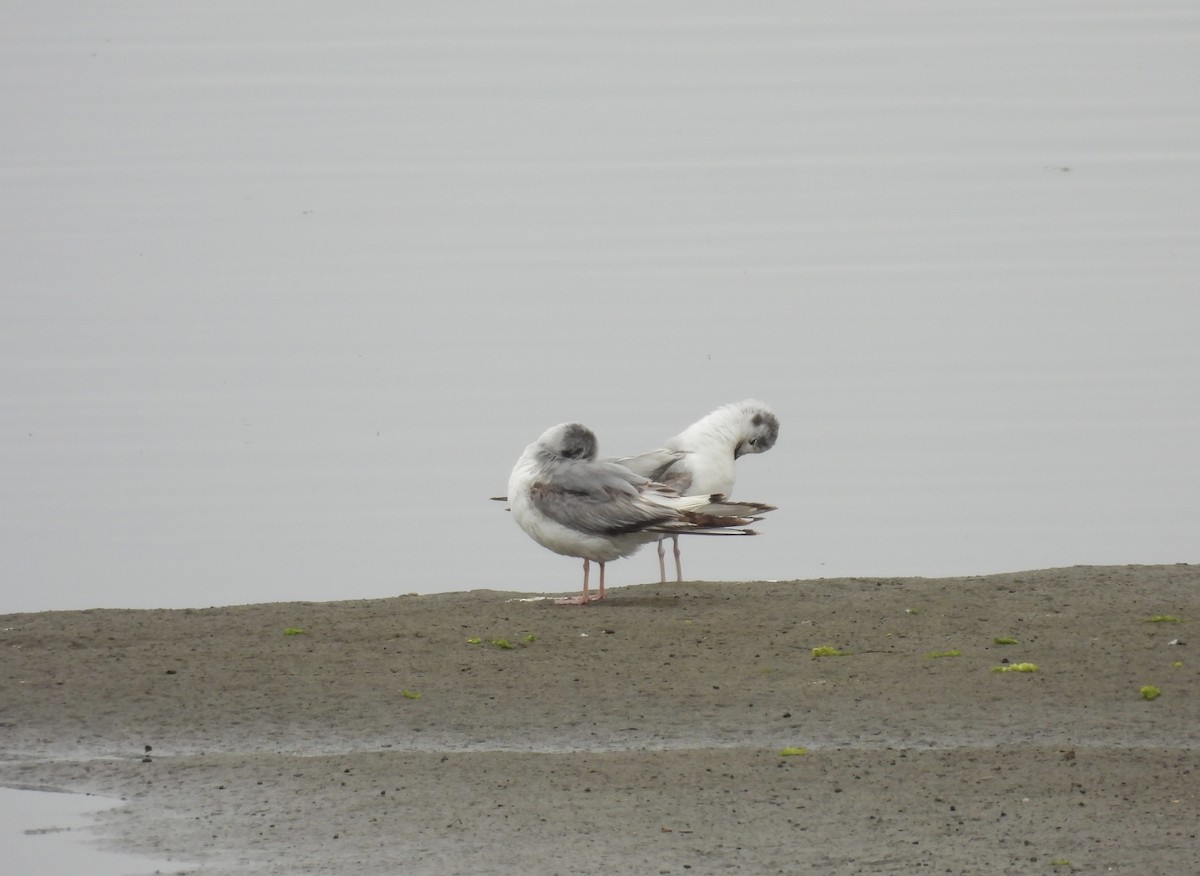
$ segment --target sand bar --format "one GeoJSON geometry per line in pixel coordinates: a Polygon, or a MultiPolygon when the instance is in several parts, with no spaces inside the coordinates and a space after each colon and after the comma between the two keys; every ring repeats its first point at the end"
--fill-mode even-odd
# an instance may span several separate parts
{"type": "Polygon", "coordinates": [[[828,580],[635,586],[613,590],[604,605],[565,608],[527,594],[484,591],[366,601],[267,604],[190,610],[45,612],[1,617],[0,784],[116,795],[129,805],[99,816],[115,847],[199,864],[178,871],[219,874],[398,873],[862,873],[1195,872],[1200,859],[1200,675],[1192,633],[1200,613],[1200,570],[1192,565],[1070,568],[973,578],[828,580]],[[1034,672],[994,672],[1022,662],[1037,666],[1034,672]],[[843,656],[814,656],[813,648],[832,648],[843,656]],[[1149,684],[1162,692],[1152,701],[1140,693],[1149,684]]]}

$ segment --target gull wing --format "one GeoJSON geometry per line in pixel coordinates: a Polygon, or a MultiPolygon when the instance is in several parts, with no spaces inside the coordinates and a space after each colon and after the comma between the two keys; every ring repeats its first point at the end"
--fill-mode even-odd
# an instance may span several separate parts
{"type": "Polygon", "coordinates": [[[639,455],[616,459],[615,462],[653,481],[668,485],[682,494],[687,494],[692,482],[692,474],[686,460],[688,455],[688,451],[665,448],[660,448],[639,455]]]}
{"type": "Polygon", "coordinates": [[[584,466],[570,465],[557,467],[531,486],[530,493],[534,505],[542,514],[560,524],[584,533],[601,536],[638,532],[676,518],[678,513],[665,505],[647,500],[642,493],[647,481],[631,471],[613,463],[596,463],[584,466]]]}

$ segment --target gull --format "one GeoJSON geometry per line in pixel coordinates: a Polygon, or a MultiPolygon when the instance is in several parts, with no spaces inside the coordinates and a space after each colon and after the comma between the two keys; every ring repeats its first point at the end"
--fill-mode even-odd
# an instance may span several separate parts
{"type": "Polygon", "coordinates": [[[668,534],[754,535],[754,530],[746,528],[773,506],[753,502],[729,503],[720,495],[686,497],[615,462],[597,460],[598,442],[592,430],[578,423],[563,423],[549,429],[525,449],[512,470],[506,494],[516,522],[532,539],[553,552],[583,559],[583,584],[581,597],[561,601],[566,604],[585,604],[605,598],[605,563],[636,552],[642,545],[668,534]],[[589,595],[589,573],[591,561],[600,564],[597,596],[589,595]]]}
{"type": "MultiPolygon", "coordinates": [[[[636,456],[619,458],[614,461],[652,480],[673,488],[683,495],[731,495],[735,480],[735,461],[743,455],[765,452],[773,447],[778,437],[779,422],[772,410],[760,400],[747,399],[720,407],[669,440],[660,448],[636,456]]],[[[658,538],[660,581],[666,582],[664,534],[658,538]]],[[[671,534],[678,581],[682,581],[681,557],[677,535],[671,534]]]]}

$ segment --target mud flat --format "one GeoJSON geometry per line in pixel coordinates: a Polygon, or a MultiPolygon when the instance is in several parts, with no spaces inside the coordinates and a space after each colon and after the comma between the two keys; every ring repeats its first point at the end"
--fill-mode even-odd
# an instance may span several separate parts
{"type": "Polygon", "coordinates": [[[191,610],[45,612],[0,617],[0,784],[118,796],[128,804],[97,816],[111,846],[161,859],[201,862],[179,872],[265,874],[736,873],[1184,873],[1200,868],[1200,640],[1200,567],[1072,567],[965,579],[856,579],[635,586],[611,590],[609,601],[581,609],[518,593],[488,591],[327,603],[280,603],[191,610]]]}

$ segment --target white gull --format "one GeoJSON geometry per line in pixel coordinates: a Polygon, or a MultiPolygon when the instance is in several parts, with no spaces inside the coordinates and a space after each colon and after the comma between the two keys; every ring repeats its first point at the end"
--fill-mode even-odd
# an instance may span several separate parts
{"type": "MultiPolygon", "coordinates": [[[[671,487],[684,496],[720,494],[731,497],[736,475],[735,462],[740,456],[765,452],[773,447],[778,437],[779,422],[772,410],[762,401],[747,399],[720,407],[665,442],[661,448],[635,456],[620,458],[614,461],[643,476],[671,487]]],[[[682,581],[681,557],[677,535],[671,534],[678,581],[682,581]]],[[[660,580],[665,583],[664,536],[658,538],[660,580]]]]}
{"type": "Polygon", "coordinates": [[[729,503],[720,495],[683,497],[677,490],[653,481],[616,462],[597,460],[598,443],[593,432],[579,423],[565,423],[553,427],[526,448],[511,472],[507,495],[516,522],[534,541],[554,552],[583,559],[583,586],[581,596],[564,602],[583,604],[605,598],[605,563],[634,553],[644,544],[668,534],[754,535],[747,527],[773,506],[750,502],[729,503]],[[598,592],[594,597],[589,594],[589,569],[592,561],[600,566],[598,592]]]}

